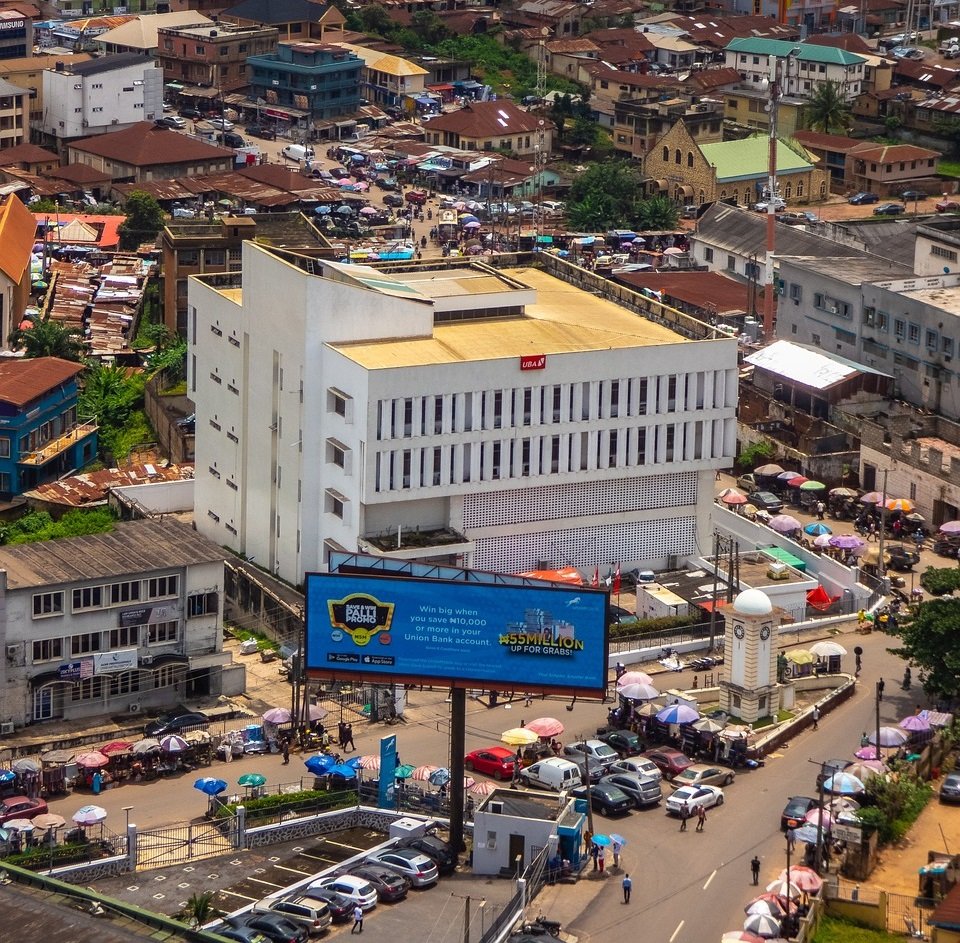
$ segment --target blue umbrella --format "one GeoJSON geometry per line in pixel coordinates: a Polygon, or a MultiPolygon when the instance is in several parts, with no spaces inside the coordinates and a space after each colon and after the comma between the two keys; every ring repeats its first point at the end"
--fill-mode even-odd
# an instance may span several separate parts
{"type": "Polygon", "coordinates": [[[841,795],[856,795],[865,791],[865,787],[862,781],[857,777],[851,774],[843,772],[839,772],[827,779],[823,785],[824,791],[841,795]]]}
{"type": "Polygon", "coordinates": [[[805,534],[812,536],[831,535],[833,530],[821,522],[811,522],[803,528],[805,534]]]}
{"type": "Polygon", "coordinates": [[[668,724],[683,724],[690,723],[699,719],[700,715],[698,711],[693,708],[683,704],[672,704],[657,713],[656,717],[660,722],[668,724]]]}
{"type": "Polygon", "coordinates": [[[203,777],[195,780],[194,787],[209,796],[214,796],[224,792],[227,788],[227,782],[213,777],[203,777]]]}
{"type": "Polygon", "coordinates": [[[801,827],[794,829],[792,833],[795,840],[809,844],[815,844],[817,841],[817,827],[808,824],[801,827]]]}
{"type": "Polygon", "coordinates": [[[332,212],[332,208],[328,205],[321,205],[315,208],[314,213],[322,215],[329,214],[332,212]]]}
{"type": "Polygon", "coordinates": [[[355,771],[361,768],[361,756],[355,756],[346,760],[342,765],[349,767],[355,771]]]}
{"type": "Polygon", "coordinates": [[[450,774],[448,768],[439,768],[429,775],[429,783],[438,787],[442,786],[448,783],[450,779],[450,774]]]}
{"type": "Polygon", "coordinates": [[[603,847],[609,846],[612,842],[611,838],[603,834],[596,834],[591,838],[592,843],[598,846],[603,847]]]}
{"type": "Polygon", "coordinates": [[[318,775],[327,774],[336,764],[336,760],[331,756],[324,754],[318,754],[307,759],[304,764],[308,771],[318,775]]]}
{"type": "Polygon", "coordinates": [[[0,783],[8,783],[13,781],[17,778],[17,774],[13,770],[7,769],[0,769],[0,783]]]}
{"type": "Polygon", "coordinates": [[[344,763],[340,764],[337,764],[329,768],[328,771],[329,775],[336,776],[346,779],[352,779],[357,777],[357,773],[356,769],[344,763]]]}
{"type": "Polygon", "coordinates": [[[617,833],[611,833],[610,838],[612,842],[617,843],[623,845],[627,844],[627,839],[623,836],[617,833]]]}

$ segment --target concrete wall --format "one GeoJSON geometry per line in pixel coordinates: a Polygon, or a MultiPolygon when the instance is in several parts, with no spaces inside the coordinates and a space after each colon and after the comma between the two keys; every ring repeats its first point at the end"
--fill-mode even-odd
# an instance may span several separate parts
{"type": "Polygon", "coordinates": [[[154,484],[133,485],[111,489],[109,503],[113,503],[114,495],[118,496],[130,503],[134,503],[152,514],[157,514],[193,511],[194,502],[194,483],[193,479],[178,481],[165,481],[154,484]]]}
{"type": "Polygon", "coordinates": [[[877,903],[834,898],[827,898],[826,905],[826,911],[829,916],[850,921],[880,930],[885,932],[887,928],[887,897],[886,892],[881,890],[878,894],[878,899],[877,903]]]}

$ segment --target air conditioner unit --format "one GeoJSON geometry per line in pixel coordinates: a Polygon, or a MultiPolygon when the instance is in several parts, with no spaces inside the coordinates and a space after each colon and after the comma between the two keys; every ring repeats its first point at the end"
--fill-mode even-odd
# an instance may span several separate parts
{"type": "Polygon", "coordinates": [[[7,659],[11,660],[15,660],[18,656],[20,650],[19,645],[15,644],[8,644],[6,647],[6,655],[7,659]]]}
{"type": "Polygon", "coordinates": [[[132,714],[138,714],[141,710],[141,705],[139,702],[135,702],[128,705],[127,713],[132,714]]]}
{"type": "Polygon", "coordinates": [[[0,725],[0,735],[9,735],[13,734],[15,730],[15,726],[13,722],[2,722],[0,725]]]}
{"type": "Polygon", "coordinates": [[[828,306],[827,309],[828,312],[834,314],[838,314],[838,307],[834,305],[832,306],[828,306]]]}
{"type": "Polygon", "coordinates": [[[148,666],[152,664],[155,656],[149,655],[145,656],[141,656],[140,661],[140,666],[148,666]]]}
{"type": "Polygon", "coordinates": [[[786,564],[777,562],[779,563],[772,563],[767,570],[767,577],[773,580],[780,580],[789,579],[790,576],[789,569],[786,564]]]}
{"type": "Polygon", "coordinates": [[[120,123],[118,118],[113,118],[111,122],[112,125],[117,125],[120,123]]]}

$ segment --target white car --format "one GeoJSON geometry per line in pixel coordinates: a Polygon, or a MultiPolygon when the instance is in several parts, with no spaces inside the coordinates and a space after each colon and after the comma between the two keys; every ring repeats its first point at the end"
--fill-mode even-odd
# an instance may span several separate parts
{"type": "Polygon", "coordinates": [[[212,127],[219,131],[226,132],[234,130],[235,126],[234,123],[224,118],[210,118],[207,123],[212,127]]]}
{"type": "Polygon", "coordinates": [[[643,778],[654,778],[658,781],[662,780],[662,771],[653,761],[642,756],[636,756],[619,760],[612,765],[609,770],[610,773],[629,773],[637,775],[643,778]]]}
{"type": "Polygon", "coordinates": [[[440,873],[433,859],[413,848],[395,848],[376,852],[368,856],[366,860],[372,863],[378,864],[398,873],[409,880],[414,887],[424,887],[437,882],[440,873]]]}
{"type": "Polygon", "coordinates": [[[695,813],[697,808],[701,806],[707,808],[722,805],[724,800],[724,793],[719,787],[708,785],[693,785],[679,787],[667,800],[665,806],[666,813],[679,816],[684,802],[686,802],[690,813],[695,813]]]}
{"type": "Polygon", "coordinates": [[[309,887],[323,888],[334,891],[348,898],[365,911],[373,909],[376,905],[378,899],[376,890],[367,880],[351,875],[342,875],[322,878],[310,883],[309,887]]]}
{"type": "MultiPolygon", "coordinates": [[[[786,209],[786,201],[779,197],[775,197],[772,202],[775,211],[778,212],[786,209]]],[[[753,209],[759,212],[767,212],[770,201],[762,201],[754,204],[753,209]]]]}

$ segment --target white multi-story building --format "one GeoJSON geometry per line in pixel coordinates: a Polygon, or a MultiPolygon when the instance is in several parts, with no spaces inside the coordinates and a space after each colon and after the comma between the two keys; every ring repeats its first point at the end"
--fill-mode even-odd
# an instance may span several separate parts
{"type": "Polygon", "coordinates": [[[201,532],[296,584],[306,571],[324,569],[329,550],[361,550],[504,571],[525,571],[545,561],[582,567],[667,565],[709,544],[714,472],[734,458],[737,344],[689,321],[702,340],[691,340],[594,292],[584,291],[535,266],[504,270],[466,261],[454,268],[438,263],[387,271],[297,257],[247,241],[243,247],[243,274],[193,277],[189,288],[190,394],[196,404],[196,525],[201,532]]]}
{"type": "Polygon", "coordinates": [[[79,138],[122,129],[143,121],[151,121],[162,116],[163,92],[163,74],[154,60],[145,58],[135,53],[124,53],[64,65],[60,68],[43,71],[43,91],[44,111],[40,128],[47,137],[58,141],[79,138]]]}
{"type": "Polygon", "coordinates": [[[0,548],[0,729],[51,720],[152,712],[173,707],[184,699],[242,691],[243,675],[225,681],[231,655],[222,651],[223,550],[186,525],[172,520],[118,522],[111,532],[0,548]]]}

